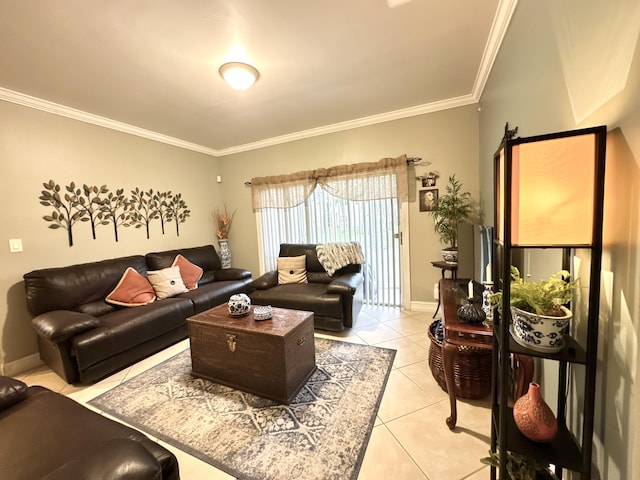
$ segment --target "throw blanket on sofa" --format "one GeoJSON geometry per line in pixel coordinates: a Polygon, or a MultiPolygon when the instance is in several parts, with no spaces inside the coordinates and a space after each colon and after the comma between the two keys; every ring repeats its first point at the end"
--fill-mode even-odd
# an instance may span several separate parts
{"type": "Polygon", "coordinates": [[[364,259],[359,242],[344,242],[342,243],[336,243],[320,244],[316,245],[317,256],[319,261],[329,275],[333,276],[336,271],[350,264],[364,264],[364,259]]]}

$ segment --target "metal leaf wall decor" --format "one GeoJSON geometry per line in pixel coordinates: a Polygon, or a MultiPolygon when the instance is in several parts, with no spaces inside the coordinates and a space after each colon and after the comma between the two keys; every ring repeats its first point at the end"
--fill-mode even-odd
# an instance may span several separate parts
{"type": "Polygon", "coordinates": [[[69,246],[73,246],[74,239],[73,234],[75,224],[79,222],[90,224],[92,237],[96,240],[96,229],[100,226],[112,226],[115,239],[117,243],[120,227],[144,228],[148,240],[151,232],[150,226],[153,221],[160,221],[162,234],[165,235],[165,226],[174,222],[176,235],[179,236],[179,226],[189,218],[191,213],[180,193],[164,192],[157,192],[152,189],[144,191],[137,187],[126,196],[122,187],[112,192],[106,185],[98,186],[89,186],[85,184],[80,188],[73,182],[63,188],[53,180],[43,183],[44,188],[39,198],[41,205],[54,208],[51,213],[42,217],[49,224],[50,229],[66,229],[69,246]]]}

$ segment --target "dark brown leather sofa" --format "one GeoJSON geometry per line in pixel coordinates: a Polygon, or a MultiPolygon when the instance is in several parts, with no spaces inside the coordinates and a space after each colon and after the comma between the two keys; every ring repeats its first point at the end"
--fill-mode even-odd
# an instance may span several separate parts
{"type": "Polygon", "coordinates": [[[232,294],[247,293],[251,280],[251,272],[236,268],[222,269],[220,258],[212,245],[199,247],[150,253],[58,268],[52,268],[33,271],[24,275],[27,306],[33,317],[32,323],[37,335],[41,359],[69,383],[77,382],[88,383],[98,380],[187,337],[186,318],[227,301],[232,294]],[[132,307],[119,307],[106,302],[105,298],[117,284],[127,267],[132,267],[140,274],[170,266],[178,253],[204,270],[197,289],[142,306],[132,307]]]}
{"type": "Polygon", "coordinates": [[[278,285],[278,271],[268,272],[252,282],[250,296],[253,304],[310,311],[314,312],[314,325],[317,329],[337,331],[352,327],[362,307],[363,299],[363,276],[361,272],[361,265],[354,264],[348,265],[337,271],[333,276],[329,276],[318,259],[315,244],[281,244],[279,256],[284,257],[306,256],[306,272],[308,283],[278,285]]]}
{"type": "Polygon", "coordinates": [[[140,432],[111,420],[89,409],[62,395],[38,386],[28,387],[17,379],[0,376],[0,477],[4,480],[55,480],[108,479],[147,480],[151,479],[179,480],[179,469],[177,459],[171,452],[148,438],[140,432]]]}

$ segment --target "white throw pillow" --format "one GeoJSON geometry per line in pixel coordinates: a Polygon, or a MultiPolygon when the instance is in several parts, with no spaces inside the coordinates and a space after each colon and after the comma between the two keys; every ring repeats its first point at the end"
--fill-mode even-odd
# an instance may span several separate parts
{"type": "Polygon", "coordinates": [[[184,283],[180,274],[180,269],[178,266],[174,266],[160,270],[147,272],[147,276],[156,293],[157,299],[162,299],[186,292],[188,291],[184,283]]]}
{"type": "Polygon", "coordinates": [[[304,283],[308,283],[306,272],[306,255],[303,255],[295,257],[277,257],[278,277],[278,283],[281,284],[304,283]]]}

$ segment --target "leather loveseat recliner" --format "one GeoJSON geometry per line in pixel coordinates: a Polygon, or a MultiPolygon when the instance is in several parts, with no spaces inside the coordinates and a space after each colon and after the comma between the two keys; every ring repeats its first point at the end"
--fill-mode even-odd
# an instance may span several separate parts
{"type": "Polygon", "coordinates": [[[314,312],[314,325],[317,329],[337,331],[352,327],[362,307],[363,299],[363,276],[360,264],[350,264],[340,269],[331,277],[319,261],[315,244],[281,244],[279,257],[287,257],[306,256],[306,274],[308,283],[278,285],[278,270],[267,273],[252,281],[250,296],[253,304],[309,311],[314,312]]]}
{"type": "Polygon", "coordinates": [[[24,275],[28,311],[33,315],[32,324],[36,331],[41,359],[53,370],[68,382],[92,383],[187,337],[187,318],[227,301],[231,295],[247,292],[252,278],[249,271],[236,268],[222,269],[220,258],[212,245],[138,255],[64,267],[36,270],[24,275]],[[141,306],[123,307],[108,303],[104,300],[116,286],[127,268],[131,267],[144,276],[149,271],[171,266],[178,253],[204,270],[196,289],[141,306]]]}
{"type": "Polygon", "coordinates": [[[24,383],[14,378],[0,376],[0,477],[4,480],[72,480],[91,479],[114,480],[122,479],[131,480],[176,480],[180,479],[177,459],[173,454],[138,431],[109,419],[60,394],[38,386],[27,387],[24,383]]]}

